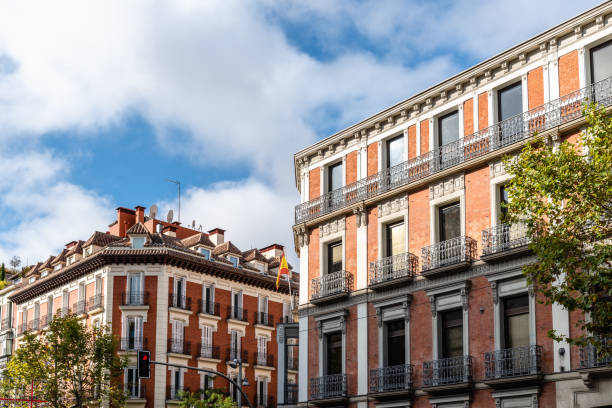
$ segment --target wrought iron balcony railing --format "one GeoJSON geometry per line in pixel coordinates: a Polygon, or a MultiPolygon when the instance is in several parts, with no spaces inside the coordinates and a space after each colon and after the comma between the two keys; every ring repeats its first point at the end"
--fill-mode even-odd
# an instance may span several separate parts
{"type": "Polygon", "coordinates": [[[28,326],[26,322],[19,324],[18,327],[17,334],[20,335],[21,335],[27,332],[28,330],[28,326]]]}
{"type": "Polygon", "coordinates": [[[274,327],[274,316],[267,314],[269,313],[263,312],[255,312],[255,318],[254,320],[256,324],[263,325],[271,327],[274,327]]]}
{"type": "Polygon", "coordinates": [[[229,319],[238,320],[246,322],[248,322],[248,313],[247,309],[245,309],[235,306],[229,305],[227,308],[227,318],[229,319]]]}
{"type": "Polygon", "coordinates": [[[422,248],[422,272],[456,264],[473,262],[476,257],[476,241],[468,236],[461,236],[444,241],[422,248]]]}
{"type": "Polygon", "coordinates": [[[189,355],[191,354],[191,343],[188,341],[186,341],[182,338],[169,338],[168,341],[168,346],[167,350],[169,353],[173,353],[189,355]]]}
{"type": "Polygon", "coordinates": [[[6,319],[2,319],[2,323],[1,327],[3,331],[4,330],[12,328],[12,325],[13,323],[11,318],[4,318],[6,319]]]}
{"type": "Polygon", "coordinates": [[[34,319],[28,322],[28,331],[35,331],[39,329],[39,326],[40,320],[37,318],[34,319]]]}
{"type": "Polygon", "coordinates": [[[298,385],[296,384],[288,383],[287,385],[286,383],[285,403],[288,404],[293,404],[297,403],[298,395],[298,385]]]}
{"type": "Polygon", "coordinates": [[[53,319],[53,315],[51,314],[46,314],[40,318],[40,321],[39,326],[41,329],[47,327],[53,319]]]}
{"type": "MultiPolygon", "coordinates": [[[[592,345],[588,345],[588,346],[580,348],[580,368],[583,369],[605,367],[612,367],[612,355],[607,354],[602,351],[598,351],[596,346],[592,345]]],[[[602,349],[611,351],[612,345],[612,339],[604,339],[602,342],[602,349]]]]}
{"type": "Polygon", "coordinates": [[[175,294],[170,294],[169,299],[169,306],[172,307],[185,310],[191,310],[191,297],[175,294]]]}
{"type": "Polygon", "coordinates": [[[483,256],[493,255],[501,252],[523,247],[529,244],[530,240],[527,234],[527,226],[523,223],[511,225],[507,224],[497,225],[482,231],[482,246],[483,256]]]}
{"type": "Polygon", "coordinates": [[[198,347],[199,353],[199,357],[202,358],[219,359],[220,357],[219,347],[205,344],[199,344],[198,347]]]}
{"type": "Polygon", "coordinates": [[[88,299],[87,304],[87,310],[90,311],[104,307],[103,306],[103,295],[101,294],[96,294],[88,299]]]}
{"type": "Polygon", "coordinates": [[[227,350],[226,359],[226,361],[231,361],[235,359],[239,359],[244,363],[248,363],[248,351],[246,350],[238,350],[231,348],[227,350]]]}
{"type": "Polygon", "coordinates": [[[140,291],[131,291],[127,292],[122,292],[122,305],[127,306],[137,306],[148,305],[149,293],[140,291]]]}
{"type": "Polygon", "coordinates": [[[199,300],[199,307],[198,311],[202,314],[206,314],[214,316],[220,316],[220,307],[219,303],[217,303],[210,301],[199,300]]]}
{"type": "Polygon", "coordinates": [[[84,300],[80,300],[73,304],[72,309],[72,313],[76,315],[80,315],[85,314],[86,310],[86,301],[84,300]]]}
{"type": "Polygon", "coordinates": [[[310,400],[319,400],[335,398],[342,398],[347,396],[347,374],[334,374],[321,377],[311,378],[310,381],[310,400]]]}
{"type": "Polygon", "coordinates": [[[471,382],[472,378],[472,356],[460,356],[424,362],[423,365],[423,383],[425,387],[433,387],[471,382]]]}
{"type": "Polygon", "coordinates": [[[485,371],[485,379],[489,380],[522,376],[541,375],[541,361],[542,347],[538,345],[533,345],[493,351],[485,353],[484,357],[485,371]]]}
{"type": "Polygon", "coordinates": [[[138,351],[147,349],[147,338],[125,337],[120,337],[120,351],[138,351]]]}
{"type": "Polygon", "coordinates": [[[402,365],[399,365],[374,369],[370,370],[369,381],[369,393],[375,393],[393,392],[402,391],[407,391],[412,389],[412,373],[413,369],[412,365],[406,364],[402,365]]]}
{"type": "Polygon", "coordinates": [[[410,252],[388,257],[370,263],[369,278],[369,282],[370,286],[379,285],[405,278],[407,279],[415,277],[418,267],[418,258],[410,252]]]}
{"type": "Polygon", "coordinates": [[[70,308],[67,306],[66,306],[59,309],[59,313],[61,317],[64,317],[70,314],[71,312],[70,308]]]}
{"type": "Polygon", "coordinates": [[[312,279],[311,284],[311,301],[320,299],[331,296],[338,295],[347,294],[353,289],[353,276],[350,272],[343,270],[331,273],[312,279]]]}
{"type": "Polygon", "coordinates": [[[368,177],[327,193],[317,198],[300,204],[295,207],[295,224],[303,223],[366,199],[371,198],[460,164],[479,157],[533,136],[537,132],[543,132],[578,118],[582,116],[582,107],[584,103],[593,101],[606,106],[612,105],[612,78],[608,78],[495,124],[488,128],[476,132],[459,140],[442,146],[407,161],[368,177]]]}
{"type": "Polygon", "coordinates": [[[256,364],[260,366],[273,367],[274,367],[274,356],[271,354],[263,353],[259,353],[258,351],[257,356],[256,364]]]}

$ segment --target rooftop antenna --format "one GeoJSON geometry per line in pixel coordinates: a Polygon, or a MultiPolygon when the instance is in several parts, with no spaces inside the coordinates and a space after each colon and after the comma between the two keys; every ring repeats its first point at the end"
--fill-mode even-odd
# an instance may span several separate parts
{"type": "Polygon", "coordinates": [[[158,209],[156,205],[154,203],[150,208],[149,216],[151,219],[155,219],[157,215],[158,211],[158,209]]]}
{"type": "Polygon", "coordinates": [[[196,229],[195,228],[196,223],[195,218],[192,222],[192,226],[191,224],[192,229],[196,229]]]}
{"type": "Polygon", "coordinates": [[[165,179],[169,182],[176,184],[178,187],[178,222],[180,222],[180,206],[181,188],[181,182],[177,180],[165,179]]]}

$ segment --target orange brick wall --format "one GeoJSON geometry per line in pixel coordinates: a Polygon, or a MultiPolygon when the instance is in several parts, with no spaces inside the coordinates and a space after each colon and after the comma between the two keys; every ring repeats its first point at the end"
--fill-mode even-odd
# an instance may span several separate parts
{"type": "Polygon", "coordinates": [[[346,161],[346,183],[347,185],[357,181],[357,158],[358,152],[354,151],[347,154],[346,161]]]}
{"type": "Polygon", "coordinates": [[[528,90],[528,104],[529,110],[544,104],[544,96],[543,73],[543,67],[539,67],[535,69],[528,72],[527,80],[528,90]]]}
{"type": "Polygon", "coordinates": [[[410,334],[411,354],[411,362],[416,369],[413,373],[414,382],[420,387],[423,383],[422,376],[423,361],[428,361],[432,359],[432,317],[430,303],[429,299],[423,291],[413,293],[411,308],[410,334]]]}
{"type": "Polygon", "coordinates": [[[552,373],[554,369],[554,355],[553,342],[547,335],[548,331],[553,329],[552,320],[552,308],[550,305],[542,304],[544,298],[541,294],[537,293],[536,298],[536,343],[542,347],[542,369],[544,373],[552,373]]]}
{"type": "Polygon", "coordinates": [[[311,288],[310,284],[311,280],[315,278],[320,276],[320,269],[319,238],[319,228],[315,228],[310,231],[310,235],[308,257],[308,286],[309,300],[311,295],[311,288]]]}
{"type": "Polygon", "coordinates": [[[356,216],[353,215],[346,217],[345,222],[345,269],[351,273],[356,280],[357,268],[357,235],[356,216]]]}
{"type": "Polygon", "coordinates": [[[378,143],[370,143],[367,148],[367,172],[368,176],[378,173],[378,143]]]}
{"type": "MultiPolygon", "coordinates": [[[[308,378],[319,377],[319,366],[318,362],[319,358],[319,335],[316,323],[314,317],[308,317],[308,325],[309,329],[308,334],[308,359],[307,363],[308,367],[308,378]]],[[[310,389],[308,394],[310,396],[310,389]]]]}
{"type": "Polygon", "coordinates": [[[478,95],[478,127],[480,131],[488,127],[488,94],[485,92],[478,95]]]}
{"type": "Polygon", "coordinates": [[[426,188],[409,195],[409,251],[420,258],[422,247],[429,245],[430,240],[430,233],[429,216],[430,212],[429,207],[429,189],[426,188]]]}
{"type": "Polygon", "coordinates": [[[378,359],[379,361],[378,348],[378,324],[376,316],[376,311],[372,303],[368,303],[367,308],[367,320],[368,336],[367,340],[368,354],[368,365],[370,369],[379,368],[378,359]]]}
{"type": "MultiPolygon", "coordinates": [[[[346,373],[357,373],[357,356],[358,352],[357,347],[357,341],[346,341],[346,373]]],[[[357,338],[357,306],[353,306],[346,309],[347,313],[346,320],[346,331],[349,338],[357,338]]],[[[357,375],[354,374],[347,377],[347,390],[349,395],[357,395],[357,375]]]]}
{"type": "Polygon", "coordinates": [[[560,96],[563,96],[580,89],[579,76],[578,54],[577,49],[560,57],[558,62],[559,78],[559,90],[560,96]]]}
{"type": "Polygon", "coordinates": [[[464,136],[468,136],[474,133],[473,106],[473,99],[468,99],[470,100],[465,101],[463,105],[464,107],[463,111],[464,125],[464,136]]]}
{"type": "Polygon", "coordinates": [[[416,157],[416,141],[417,143],[416,136],[416,125],[413,125],[408,128],[408,158],[411,159],[416,157]]]}
{"type": "Polygon", "coordinates": [[[72,308],[74,304],[78,301],[78,290],[76,289],[70,292],[69,293],[69,298],[68,307],[71,308],[72,308]]]}
{"type": "Polygon", "coordinates": [[[470,355],[474,356],[473,372],[474,378],[480,379],[484,377],[483,356],[485,352],[489,352],[494,350],[494,329],[493,331],[494,319],[493,306],[491,286],[486,277],[477,277],[472,280],[470,289],[468,293],[469,317],[469,335],[470,355]],[[482,307],[483,313],[479,312],[482,307]]]}
{"type": "Polygon", "coordinates": [[[420,122],[420,153],[423,154],[429,151],[429,120],[424,120],[420,122]]]}
{"type": "Polygon", "coordinates": [[[466,212],[466,235],[477,241],[477,256],[481,255],[481,236],[482,230],[490,227],[490,190],[489,177],[490,171],[488,165],[477,170],[465,174],[465,194],[466,200],[465,204],[466,212]]]}
{"type": "Polygon", "coordinates": [[[367,253],[368,269],[370,262],[375,262],[378,258],[378,207],[374,207],[369,209],[368,210],[367,240],[367,253]]]}
{"type": "Polygon", "coordinates": [[[320,174],[321,168],[317,168],[310,171],[309,176],[309,199],[311,200],[316,198],[320,196],[320,174]]]}

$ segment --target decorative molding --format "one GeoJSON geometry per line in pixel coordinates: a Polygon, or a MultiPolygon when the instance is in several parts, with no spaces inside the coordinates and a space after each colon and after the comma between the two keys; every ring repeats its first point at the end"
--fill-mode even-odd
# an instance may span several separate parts
{"type": "Polygon", "coordinates": [[[403,195],[398,197],[392,198],[383,202],[378,205],[378,217],[380,218],[389,215],[397,213],[404,210],[407,210],[408,206],[408,200],[407,195],[403,195]]]}
{"type": "Polygon", "coordinates": [[[296,233],[298,237],[298,243],[300,248],[305,245],[309,245],[309,240],[310,234],[307,227],[305,225],[301,225],[296,228],[296,233]]]}
{"type": "Polygon", "coordinates": [[[437,316],[436,303],[436,297],[432,295],[433,296],[429,296],[430,304],[432,313],[432,317],[435,318],[437,316]]]}
{"type": "Polygon", "coordinates": [[[367,212],[364,205],[360,203],[360,205],[353,209],[353,213],[356,217],[357,228],[358,227],[367,226],[368,219],[367,214],[367,212]]]}
{"type": "Polygon", "coordinates": [[[429,191],[430,189],[430,200],[432,200],[446,196],[453,193],[464,189],[464,175],[460,173],[460,175],[449,177],[442,180],[434,184],[430,184],[429,191]]]}
{"type": "Polygon", "coordinates": [[[319,339],[322,339],[323,335],[323,321],[321,320],[317,322],[318,329],[319,339]]]}
{"type": "Polygon", "coordinates": [[[332,234],[339,233],[345,231],[345,218],[343,217],[338,219],[330,221],[321,225],[319,229],[320,235],[321,238],[332,234]]]}
{"type": "Polygon", "coordinates": [[[379,329],[381,327],[382,327],[383,322],[382,315],[382,309],[383,308],[380,307],[376,308],[376,316],[379,329]]]}
{"type": "Polygon", "coordinates": [[[410,321],[411,316],[410,311],[410,302],[408,301],[406,301],[402,303],[402,307],[404,310],[404,317],[405,323],[407,326],[410,321]]]}
{"type": "Polygon", "coordinates": [[[461,295],[462,306],[464,311],[467,311],[468,309],[468,293],[467,286],[465,289],[461,289],[460,293],[461,295]]]}
{"type": "Polygon", "coordinates": [[[497,305],[499,301],[499,297],[497,283],[498,282],[495,281],[491,282],[492,294],[493,303],[496,305],[497,305]]]}
{"type": "Polygon", "coordinates": [[[341,331],[343,335],[346,334],[346,318],[344,315],[340,317],[340,321],[341,331]]]}

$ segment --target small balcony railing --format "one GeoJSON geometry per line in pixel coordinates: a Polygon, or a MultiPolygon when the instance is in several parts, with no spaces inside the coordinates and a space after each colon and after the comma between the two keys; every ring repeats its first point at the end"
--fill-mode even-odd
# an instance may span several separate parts
{"type": "MultiPolygon", "coordinates": [[[[605,353],[601,351],[598,351],[596,345],[588,345],[585,347],[580,347],[580,368],[583,369],[595,368],[604,367],[612,367],[612,356],[605,353]]],[[[602,349],[605,350],[611,351],[612,345],[612,339],[604,339],[602,342],[602,349]]]]}
{"type": "Polygon", "coordinates": [[[219,303],[217,303],[210,301],[199,300],[199,305],[198,312],[202,314],[206,314],[214,316],[220,316],[220,307],[219,303]]]}
{"type": "Polygon", "coordinates": [[[259,408],[269,408],[276,407],[276,405],[275,400],[273,396],[269,396],[262,394],[256,394],[255,397],[255,406],[259,408]]]}
{"type": "Polygon", "coordinates": [[[541,375],[541,359],[542,347],[538,345],[533,345],[493,351],[484,354],[485,374],[485,379],[490,380],[523,376],[541,375]]]}
{"type": "Polygon", "coordinates": [[[608,78],[495,124],[456,141],[439,147],[431,151],[370,176],[325,194],[312,200],[299,204],[295,208],[295,224],[299,224],[325,215],[363,200],[378,196],[396,188],[409,184],[441,171],[466,162],[533,136],[537,132],[543,132],[581,117],[583,103],[593,101],[606,106],[612,105],[612,78],[608,78]]]}
{"type": "Polygon", "coordinates": [[[122,305],[127,306],[137,306],[148,305],[149,292],[140,291],[131,291],[127,292],[122,292],[122,305]]]}
{"type": "Polygon", "coordinates": [[[483,256],[494,255],[506,251],[513,250],[517,248],[524,247],[529,244],[530,240],[527,234],[527,226],[523,223],[519,223],[511,225],[507,224],[502,224],[486,229],[482,231],[482,246],[483,256]]]}
{"type": "Polygon", "coordinates": [[[191,310],[191,298],[186,296],[174,294],[170,294],[169,299],[169,307],[172,307],[185,310],[191,310]]]}
{"type": "Polygon", "coordinates": [[[76,315],[80,315],[85,314],[86,310],[86,301],[84,300],[80,300],[73,304],[72,309],[72,313],[76,315]]]}
{"type": "Polygon", "coordinates": [[[443,241],[427,247],[422,248],[422,273],[440,268],[469,263],[474,261],[476,256],[476,241],[467,236],[460,236],[449,240],[443,241]]]}
{"type": "Polygon", "coordinates": [[[288,404],[293,404],[297,403],[298,395],[298,385],[296,384],[295,384],[290,383],[286,384],[286,390],[285,403],[288,404]]]}
{"type": "Polygon", "coordinates": [[[138,385],[130,386],[129,384],[127,388],[126,389],[127,395],[127,399],[133,400],[134,399],[144,399],[146,396],[146,389],[145,384],[140,384],[138,385]]]}
{"type": "Polygon", "coordinates": [[[274,327],[274,316],[267,314],[269,313],[263,312],[255,312],[254,318],[256,318],[254,320],[257,324],[272,327],[274,327]]]}
{"type": "Polygon", "coordinates": [[[414,277],[418,268],[418,258],[411,253],[404,253],[384,258],[370,263],[369,278],[369,282],[370,286],[374,286],[381,285],[385,283],[392,283],[397,280],[410,279],[414,277]]]}
{"type": "Polygon", "coordinates": [[[18,325],[17,335],[22,335],[28,331],[28,324],[25,322],[18,325]]]}
{"type": "Polygon", "coordinates": [[[39,326],[40,320],[37,318],[34,319],[28,322],[28,331],[35,331],[39,329],[39,326]]]}
{"type": "Polygon", "coordinates": [[[313,378],[310,379],[310,400],[319,400],[335,398],[345,398],[347,395],[347,374],[334,374],[321,377],[313,378]]]}
{"type": "Polygon", "coordinates": [[[231,306],[231,305],[227,307],[227,318],[230,319],[248,322],[248,311],[245,309],[235,306],[231,306]]]}
{"type": "Polygon", "coordinates": [[[120,351],[138,351],[147,349],[147,338],[125,337],[120,337],[120,351]]]}
{"type": "Polygon", "coordinates": [[[178,401],[176,400],[181,400],[182,396],[183,393],[187,393],[191,391],[188,387],[178,386],[167,386],[166,392],[166,396],[167,400],[178,401]]]}
{"type": "Polygon", "coordinates": [[[219,347],[205,344],[199,344],[198,347],[199,353],[199,358],[219,359],[220,357],[219,347]]]}
{"type": "Polygon", "coordinates": [[[4,318],[6,319],[2,319],[2,323],[1,328],[2,326],[2,330],[4,330],[12,328],[12,319],[8,318],[4,318]]]}
{"type": "Polygon", "coordinates": [[[256,365],[270,367],[274,367],[274,356],[271,354],[263,353],[259,353],[258,351],[257,356],[256,365]]]}
{"type": "Polygon", "coordinates": [[[429,361],[423,363],[423,383],[425,387],[434,387],[472,382],[472,356],[458,356],[456,357],[445,358],[437,360],[429,361]]]}
{"type": "Polygon", "coordinates": [[[370,370],[369,381],[369,393],[379,393],[403,391],[408,391],[412,389],[412,373],[413,369],[412,365],[406,364],[402,365],[399,365],[374,369],[370,370]]]}
{"type": "Polygon", "coordinates": [[[97,294],[95,295],[90,297],[87,302],[87,310],[90,311],[104,307],[103,306],[103,295],[101,294],[97,294]]]}
{"type": "Polygon", "coordinates": [[[343,270],[331,273],[312,279],[311,284],[311,301],[333,296],[346,295],[353,289],[353,276],[350,272],[343,270]]]}
{"type": "Polygon", "coordinates": [[[169,338],[168,341],[168,353],[174,353],[187,355],[191,355],[191,343],[181,338],[169,338]]]}
{"type": "Polygon", "coordinates": [[[66,306],[59,309],[59,313],[61,317],[65,317],[69,315],[71,311],[69,307],[67,306],[66,306]]]}
{"type": "Polygon", "coordinates": [[[248,351],[246,350],[237,350],[231,348],[227,350],[226,359],[226,361],[232,361],[235,359],[239,359],[244,363],[248,363],[248,351]]]}
{"type": "Polygon", "coordinates": [[[47,314],[43,316],[40,319],[39,327],[42,329],[48,326],[53,319],[53,315],[51,314],[47,314]]]}

